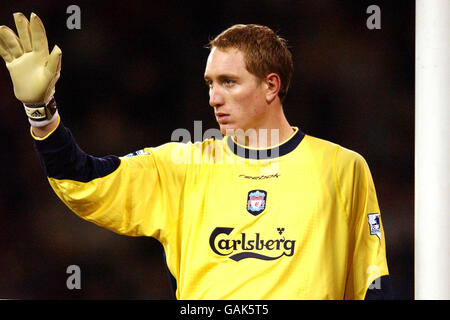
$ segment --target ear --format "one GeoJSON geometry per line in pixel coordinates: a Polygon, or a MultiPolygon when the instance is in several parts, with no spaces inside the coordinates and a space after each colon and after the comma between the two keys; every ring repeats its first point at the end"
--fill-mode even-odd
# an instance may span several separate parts
{"type": "Polygon", "coordinates": [[[269,103],[273,102],[277,97],[280,89],[281,83],[281,81],[279,75],[275,73],[270,73],[270,74],[266,76],[265,80],[266,86],[266,101],[269,103]]]}

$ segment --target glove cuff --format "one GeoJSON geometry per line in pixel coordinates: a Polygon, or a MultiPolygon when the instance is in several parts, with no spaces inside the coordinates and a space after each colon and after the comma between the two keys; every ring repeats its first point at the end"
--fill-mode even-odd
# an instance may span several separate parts
{"type": "Polygon", "coordinates": [[[31,125],[37,127],[42,127],[52,122],[56,118],[57,112],[57,108],[55,100],[53,96],[48,103],[44,104],[23,104],[31,125]]]}
{"type": "Polygon", "coordinates": [[[30,119],[28,119],[31,126],[36,127],[43,127],[55,121],[58,117],[58,112],[57,109],[54,115],[53,115],[51,119],[43,121],[35,121],[29,118],[30,119]]]}

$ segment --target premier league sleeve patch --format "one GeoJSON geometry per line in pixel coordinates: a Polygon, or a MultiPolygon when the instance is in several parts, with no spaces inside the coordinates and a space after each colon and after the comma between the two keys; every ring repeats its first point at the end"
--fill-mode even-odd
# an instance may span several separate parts
{"type": "Polygon", "coordinates": [[[247,211],[253,215],[255,216],[263,212],[265,208],[266,204],[267,196],[267,192],[263,190],[252,190],[248,193],[247,204],[247,211]]]}
{"type": "Polygon", "coordinates": [[[376,235],[379,239],[381,242],[381,231],[380,218],[380,214],[378,213],[370,213],[372,214],[368,214],[368,219],[370,230],[370,235],[376,235]]]}
{"type": "Polygon", "coordinates": [[[143,149],[136,151],[128,154],[124,156],[123,157],[123,158],[132,157],[140,155],[147,155],[151,154],[147,152],[143,149]]]}

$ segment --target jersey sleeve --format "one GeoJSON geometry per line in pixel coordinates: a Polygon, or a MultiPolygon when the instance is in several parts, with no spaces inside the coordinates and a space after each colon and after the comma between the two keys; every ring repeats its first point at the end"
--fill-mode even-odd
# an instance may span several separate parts
{"type": "Polygon", "coordinates": [[[383,288],[387,293],[388,279],[388,270],[385,247],[385,236],[375,188],[371,173],[365,159],[360,155],[352,151],[339,147],[336,156],[336,185],[342,206],[347,218],[349,227],[349,253],[348,270],[346,286],[345,299],[352,299],[361,300],[366,298],[366,294],[375,293],[382,297],[383,288]]]}
{"type": "Polygon", "coordinates": [[[43,139],[35,138],[35,146],[38,152],[41,164],[56,195],[74,212],[82,218],[117,233],[132,236],[150,236],[164,242],[171,226],[178,218],[186,173],[186,165],[179,161],[174,163],[173,156],[184,152],[188,145],[179,143],[169,143],[156,148],[147,148],[124,157],[113,156],[97,157],[86,154],[76,143],[69,129],[65,127],[60,123],[54,132],[43,139]]]}

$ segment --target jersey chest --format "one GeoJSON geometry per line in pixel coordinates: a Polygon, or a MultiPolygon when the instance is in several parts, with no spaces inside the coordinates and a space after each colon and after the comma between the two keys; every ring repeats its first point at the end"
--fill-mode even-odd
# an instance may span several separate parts
{"type": "Polygon", "coordinates": [[[236,298],[236,296],[223,296],[223,287],[243,298],[255,295],[255,289],[258,297],[324,297],[329,294],[341,296],[343,281],[330,287],[331,279],[344,272],[346,257],[346,224],[339,210],[335,195],[332,174],[311,166],[279,163],[279,166],[227,166],[211,168],[203,173],[204,177],[198,177],[195,186],[187,194],[181,226],[181,265],[185,266],[179,280],[191,297],[236,298]],[[277,286],[281,273],[287,286],[277,286]]]}
{"type": "Polygon", "coordinates": [[[332,173],[307,164],[299,165],[288,162],[253,166],[239,166],[225,165],[212,167],[204,172],[187,198],[189,215],[185,222],[190,234],[196,237],[210,254],[229,258],[233,260],[251,258],[271,260],[294,255],[297,246],[310,244],[315,241],[321,241],[332,226],[338,227],[343,217],[338,213],[339,209],[335,193],[335,188],[332,173]]]}

